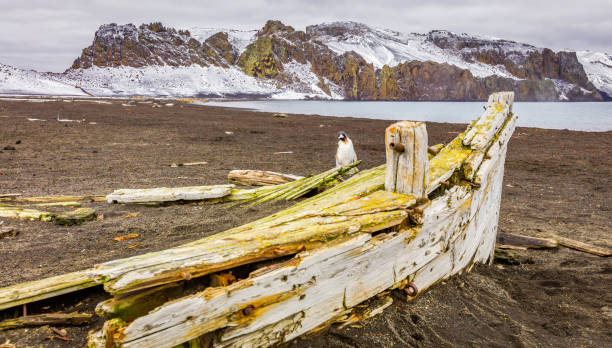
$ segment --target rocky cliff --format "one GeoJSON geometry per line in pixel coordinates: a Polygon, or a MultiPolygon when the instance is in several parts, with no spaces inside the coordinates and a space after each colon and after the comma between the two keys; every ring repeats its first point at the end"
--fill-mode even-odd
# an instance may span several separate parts
{"type": "MultiPolygon", "coordinates": [[[[218,76],[221,84],[236,80],[238,73],[259,94],[290,98],[305,97],[357,100],[483,100],[494,91],[515,90],[517,100],[534,101],[599,101],[607,97],[606,92],[612,85],[606,75],[612,68],[583,62],[585,55],[578,56],[576,52],[555,51],[510,41],[435,30],[425,34],[404,34],[388,30],[375,29],[360,23],[342,22],[310,26],[301,31],[277,21],[268,21],[259,31],[245,32],[202,29],[178,30],[166,27],[159,23],[144,24],[139,26],[110,24],[101,26],[95,34],[92,45],[84,49],[63,78],[78,78],[81,84],[94,84],[104,78],[104,86],[118,84],[110,76],[121,75],[125,86],[112,88],[111,93],[127,94],[126,89],[138,89],[138,83],[147,83],[153,92],[156,84],[170,85],[172,93],[182,90],[174,85],[193,84],[185,90],[197,94],[223,94],[210,87],[218,76]],[[184,76],[189,75],[192,82],[185,82],[184,76]]],[[[228,90],[223,85],[217,90],[228,90]]],[[[96,85],[102,93],[104,88],[96,85]]]]}

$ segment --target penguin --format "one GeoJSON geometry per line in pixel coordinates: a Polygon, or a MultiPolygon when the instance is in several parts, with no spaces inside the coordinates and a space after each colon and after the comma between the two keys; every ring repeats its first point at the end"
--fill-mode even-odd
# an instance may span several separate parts
{"type": "MultiPolygon", "coordinates": [[[[337,134],[338,143],[336,155],[336,167],[345,166],[357,161],[357,156],[354,149],[353,143],[346,133],[347,132],[341,131],[337,134]]],[[[352,170],[351,170],[352,173],[357,172],[352,170]]]]}

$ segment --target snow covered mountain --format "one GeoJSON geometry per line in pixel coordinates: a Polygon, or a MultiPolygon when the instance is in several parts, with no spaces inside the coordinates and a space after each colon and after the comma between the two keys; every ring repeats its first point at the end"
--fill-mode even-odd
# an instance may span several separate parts
{"type": "Polygon", "coordinates": [[[278,21],[268,21],[262,29],[249,31],[226,29],[192,28],[188,30],[178,30],[155,23],[139,25],[102,25],[96,33],[91,46],[85,48],[69,69],[60,74],[34,72],[0,65],[0,93],[124,96],[140,95],[157,96],[247,96],[292,99],[312,98],[362,100],[483,100],[492,92],[499,90],[514,90],[518,100],[608,100],[612,93],[612,56],[603,53],[554,51],[505,40],[437,30],[424,34],[412,33],[406,34],[351,22],[338,22],[308,26],[305,31],[299,31],[278,21]]]}

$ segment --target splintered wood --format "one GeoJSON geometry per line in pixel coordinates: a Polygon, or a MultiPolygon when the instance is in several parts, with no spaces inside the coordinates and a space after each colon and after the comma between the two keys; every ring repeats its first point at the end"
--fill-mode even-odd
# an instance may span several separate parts
{"type": "Polygon", "coordinates": [[[270,171],[250,170],[231,170],[228,175],[228,182],[231,184],[250,186],[259,186],[276,185],[298,180],[304,177],[290,174],[284,174],[270,171]]]}

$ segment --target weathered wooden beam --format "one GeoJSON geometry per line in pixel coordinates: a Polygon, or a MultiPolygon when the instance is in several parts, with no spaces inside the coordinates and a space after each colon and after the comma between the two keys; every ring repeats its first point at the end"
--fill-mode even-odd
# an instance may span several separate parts
{"type": "Polygon", "coordinates": [[[10,218],[14,218],[28,220],[47,221],[52,221],[56,214],[54,213],[32,209],[10,206],[0,206],[0,217],[10,218]]]}
{"type": "Polygon", "coordinates": [[[426,193],[431,193],[443,182],[447,181],[458,169],[463,169],[462,175],[468,180],[472,180],[477,183],[481,179],[475,176],[476,171],[483,165],[490,165],[489,157],[495,157],[500,148],[509,140],[509,136],[513,133],[516,123],[516,117],[511,112],[513,97],[513,92],[500,92],[500,94],[494,93],[490,98],[484,113],[470,125],[466,131],[462,133],[440,150],[438,154],[431,159],[429,165],[429,185],[426,193]],[[498,139],[504,139],[501,143],[498,139]]]}
{"type": "Polygon", "coordinates": [[[56,213],[14,206],[0,206],[0,217],[15,218],[19,219],[43,221],[47,222],[52,221],[60,225],[72,225],[81,223],[92,220],[96,217],[96,213],[94,209],[88,208],[81,208],[64,213],[56,213]]]}
{"type": "Polygon", "coordinates": [[[507,249],[521,248],[526,249],[552,248],[556,248],[558,246],[558,242],[554,239],[548,238],[540,238],[508,233],[498,233],[496,243],[496,248],[507,249]]]}
{"type": "Polygon", "coordinates": [[[132,321],[137,318],[148,313],[153,309],[159,306],[180,294],[182,289],[178,282],[172,284],[168,284],[138,292],[127,294],[123,296],[118,296],[102,302],[97,305],[95,311],[98,316],[113,318],[119,318],[127,322],[132,321]]]}
{"type": "Polygon", "coordinates": [[[514,132],[518,118],[513,115],[507,116],[504,124],[495,136],[495,138],[501,141],[493,141],[486,147],[482,149],[473,150],[463,164],[462,168],[463,170],[463,176],[468,180],[474,181],[476,172],[482,164],[484,162],[491,158],[496,157],[500,150],[510,138],[514,132]]]}
{"type": "Polygon", "coordinates": [[[566,247],[599,256],[607,257],[612,255],[612,250],[608,248],[596,246],[586,243],[568,238],[559,236],[551,233],[537,235],[540,236],[556,240],[559,244],[566,247]]]}
{"type": "Polygon", "coordinates": [[[231,184],[250,186],[261,186],[276,185],[298,180],[304,177],[290,174],[284,174],[270,171],[252,170],[231,170],[228,175],[228,182],[231,184]]]}
{"type": "Polygon", "coordinates": [[[499,92],[491,95],[485,108],[485,112],[472,126],[468,131],[463,141],[463,144],[477,150],[482,150],[489,144],[491,139],[497,132],[503,124],[507,114],[511,113],[514,99],[514,92],[499,92]]]}
{"type": "Polygon", "coordinates": [[[28,203],[63,202],[85,201],[89,201],[100,202],[105,201],[105,196],[92,195],[68,196],[50,196],[28,197],[23,197],[19,194],[20,195],[6,195],[0,195],[0,202],[23,203],[28,203]]]}
{"type": "Polygon", "coordinates": [[[201,162],[194,162],[178,163],[174,163],[170,164],[170,167],[177,168],[175,167],[189,166],[204,165],[208,163],[209,162],[203,161],[199,161],[201,162]]]}
{"type": "Polygon", "coordinates": [[[172,202],[182,200],[202,200],[220,198],[229,195],[234,185],[214,185],[210,186],[199,186],[172,188],[161,188],[139,189],[124,189],[116,190],[112,193],[106,196],[107,203],[139,203],[162,202],[172,202]]]}
{"type": "Polygon", "coordinates": [[[95,210],[90,208],[80,208],[72,211],[61,214],[56,214],[53,220],[56,224],[63,225],[69,225],[67,226],[73,225],[80,224],[84,222],[94,220],[97,215],[95,210]]]}
{"type": "Polygon", "coordinates": [[[420,198],[426,198],[426,188],[428,184],[428,160],[427,133],[425,123],[419,122],[402,121],[393,124],[387,128],[385,132],[386,154],[386,166],[385,189],[388,191],[411,195],[420,198]]]}
{"type": "Polygon", "coordinates": [[[87,323],[91,320],[92,316],[91,314],[73,312],[75,313],[58,313],[23,316],[18,318],[5,320],[0,322],[0,331],[16,328],[25,327],[51,325],[63,325],[78,326],[87,323]]]}
{"type": "Polygon", "coordinates": [[[87,271],[80,271],[34,281],[14,285],[2,288],[0,288],[0,310],[13,307],[19,305],[57,296],[98,285],[98,284],[86,276],[87,271]]]}

